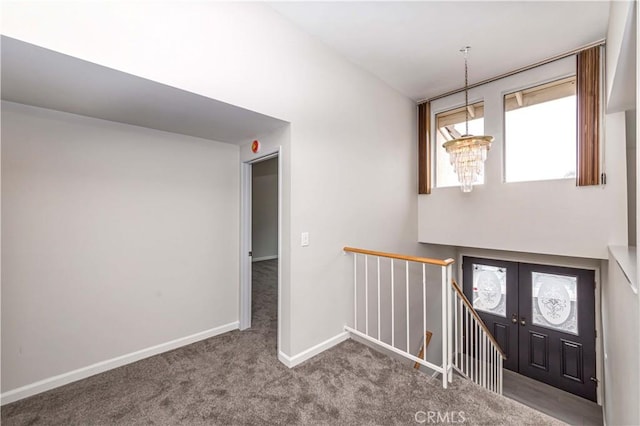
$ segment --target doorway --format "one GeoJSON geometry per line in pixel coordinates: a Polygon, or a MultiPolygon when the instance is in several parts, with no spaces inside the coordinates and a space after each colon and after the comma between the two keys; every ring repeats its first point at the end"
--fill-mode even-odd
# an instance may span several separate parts
{"type": "Polygon", "coordinates": [[[252,195],[251,204],[252,208],[251,221],[251,251],[252,263],[278,259],[278,157],[272,157],[252,164],[252,180],[251,191],[252,195]]]}
{"type": "Polygon", "coordinates": [[[278,288],[278,157],[273,157],[252,164],[251,183],[251,262],[251,328],[253,332],[259,334],[263,337],[269,351],[275,356],[276,352],[278,288]]]}
{"type": "Polygon", "coordinates": [[[240,307],[240,329],[272,327],[267,334],[277,334],[277,348],[280,348],[280,315],[281,305],[280,301],[281,277],[281,207],[282,203],[281,190],[282,181],[279,148],[251,161],[241,163],[241,200],[240,307]]]}
{"type": "Polygon", "coordinates": [[[463,258],[463,286],[464,292],[506,355],[505,368],[595,402],[597,397],[595,329],[595,274],[593,270],[589,270],[469,257],[463,258]]]}

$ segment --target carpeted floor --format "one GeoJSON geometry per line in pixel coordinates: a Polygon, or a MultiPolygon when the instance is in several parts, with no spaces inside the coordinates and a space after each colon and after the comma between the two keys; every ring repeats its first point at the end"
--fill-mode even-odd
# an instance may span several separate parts
{"type": "Polygon", "coordinates": [[[61,425],[147,424],[172,425],[182,424],[233,425],[305,424],[368,425],[419,424],[448,423],[498,425],[553,425],[562,423],[509,399],[490,393],[461,378],[456,378],[451,388],[444,390],[438,381],[350,339],[293,369],[287,369],[276,358],[276,314],[277,310],[276,261],[254,263],[253,328],[246,331],[235,331],[150,358],[1,407],[2,425],[56,424],[61,425]]]}

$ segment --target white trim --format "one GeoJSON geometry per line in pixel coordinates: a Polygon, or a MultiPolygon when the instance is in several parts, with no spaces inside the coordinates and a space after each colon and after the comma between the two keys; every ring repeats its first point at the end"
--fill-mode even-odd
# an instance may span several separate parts
{"type": "Polygon", "coordinates": [[[281,347],[283,317],[282,292],[282,273],[283,269],[282,264],[282,248],[284,243],[283,238],[283,167],[284,161],[283,159],[282,148],[280,145],[277,149],[278,167],[278,246],[278,273],[277,314],[277,350],[279,351],[281,347]]]}
{"type": "Polygon", "coordinates": [[[350,338],[350,333],[345,331],[318,344],[296,355],[290,357],[279,350],[278,359],[289,368],[292,368],[330,348],[350,338]]]}
{"type": "Polygon", "coordinates": [[[251,233],[252,225],[252,164],[247,162],[242,162],[240,166],[241,173],[240,216],[240,275],[239,308],[239,327],[241,331],[251,327],[251,297],[252,295],[251,286],[252,277],[251,258],[248,253],[252,250],[252,237],[251,233]]]}
{"type": "Polygon", "coordinates": [[[382,348],[395,354],[401,356],[438,372],[442,372],[446,370],[441,366],[436,365],[393,346],[387,343],[367,335],[357,330],[347,326],[344,328],[351,334],[370,343],[370,347],[380,352],[379,348],[382,348]]]}
{"type": "Polygon", "coordinates": [[[0,395],[0,405],[4,405],[31,396],[113,369],[162,353],[169,351],[203,340],[237,329],[240,324],[236,321],[231,323],[183,337],[167,342],[120,356],[55,376],[36,382],[5,392],[0,395]]]}
{"type": "Polygon", "coordinates": [[[251,258],[253,263],[262,261],[278,259],[279,256],[277,255],[272,255],[268,256],[259,257],[255,258],[251,258]]]}

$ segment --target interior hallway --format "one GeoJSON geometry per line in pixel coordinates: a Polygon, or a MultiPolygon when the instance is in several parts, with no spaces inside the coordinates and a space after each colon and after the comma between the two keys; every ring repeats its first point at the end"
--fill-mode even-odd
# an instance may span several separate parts
{"type": "Polygon", "coordinates": [[[440,382],[350,339],[293,369],[286,368],[276,358],[277,260],[254,263],[254,301],[253,328],[242,332],[235,331],[97,375],[2,407],[1,418],[3,425],[51,424],[128,424],[221,424],[228,425],[275,424],[313,424],[368,425],[415,424],[415,413],[432,411],[464,413],[465,424],[520,425],[553,425],[562,423],[516,402],[491,393],[465,380],[455,380],[449,390],[442,390],[440,382]]]}

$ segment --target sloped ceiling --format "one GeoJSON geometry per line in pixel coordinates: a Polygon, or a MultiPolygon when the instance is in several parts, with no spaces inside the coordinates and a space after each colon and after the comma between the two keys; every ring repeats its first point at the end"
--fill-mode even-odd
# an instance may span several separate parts
{"type": "Polygon", "coordinates": [[[3,100],[67,112],[112,121],[234,144],[240,144],[283,126],[286,122],[235,106],[56,52],[2,35],[1,39],[1,83],[3,100]]]}

